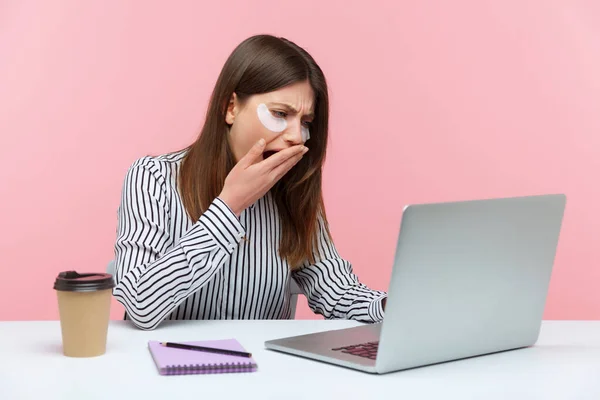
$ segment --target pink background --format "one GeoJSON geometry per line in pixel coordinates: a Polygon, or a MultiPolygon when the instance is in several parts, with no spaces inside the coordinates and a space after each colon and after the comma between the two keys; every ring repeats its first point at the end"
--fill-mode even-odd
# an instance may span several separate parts
{"type": "MultiPolygon", "coordinates": [[[[331,140],[325,174],[325,196],[336,245],[364,282],[377,289],[387,289],[402,206],[409,203],[562,192],[569,198],[545,315],[549,319],[600,319],[600,72],[600,8],[595,1],[371,1],[199,1],[159,2],[110,0],[105,2],[4,0],[0,5],[0,159],[1,205],[0,320],[58,318],[53,282],[56,272],[67,269],[102,270],[113,256],[117,208],[124,174],[135,158],[150,153],[163,153],[186,145],[196,137],[213,84],[227,55],[243,39],[255,33],[273,33],[290,38],[311,52],[323,68],[331,86],[332,110],[331,140]]],[[[298,318],[315,318],[302,300],[298,318]]],[[[121,318],[122,309],[115,301],[112,316],[121,318]]]]}

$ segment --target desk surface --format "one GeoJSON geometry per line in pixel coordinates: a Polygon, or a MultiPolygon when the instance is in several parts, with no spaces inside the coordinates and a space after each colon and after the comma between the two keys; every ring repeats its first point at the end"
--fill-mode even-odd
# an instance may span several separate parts
{"type": "Polygon", "coordinates": [[[600,399],[600,321],[580,322],[544,321],[537,345],[531,348],[502,353],[382,375],[372,375],[327,364],[265,350],[263,342],[267,339],[358,325],[350,321],[325,321],[297,320],[293,321],[169,321],[155,331],[140,331],[123,321],[112,321],[109,330],[107,353],[97,358],[79,359],[62,356],[59,322],[0,322],[0,399],[142,399],[192,398],[237,399],[255,398],[268,399],[356,399],[384,398],[405,399],[600,399]],[[235,337],[253,354],[259,365],[259,372],[246,374],[159,376],[147,348],[147,340],[199,340],[235,337]]]}

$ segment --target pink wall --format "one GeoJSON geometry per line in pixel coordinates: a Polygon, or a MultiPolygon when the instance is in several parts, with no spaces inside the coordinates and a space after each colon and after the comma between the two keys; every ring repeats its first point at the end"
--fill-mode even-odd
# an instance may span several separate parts
{"type": "MultiPolygon", "coordinates": [[[[54,319],[58,316],[52,284],[55,273],[63,269],[102,270],[112,257],[117,208],[123,177],[132,160],[148,153],[163,153],[189,143],[198,131],[212,85],[227,55],[239,41],[252,34],[266,32],[286,36],[307,48],[323,66],[332,88],[332,138],[325,176],[326,202],[338,250],[353,263],[362,280],[375,288],[387,289],[402,206],[407,203],[558,192],[566,192],[569,200],[545,317],[551,319],[600,319],[600,116],[600,11],[599,2],[538,0],[425,2],[405,1],[301,1],[178,2],[177,6],[139,0],[97,2],[4,0],[0,5],[0,178],[2,194],[0,255],[0,319],[54,319]]],[[[314,318],[303,303],[298,316],[314,318]]],[[[120,317],[123,309],[114,302],[113,317],[120,317]]]]}

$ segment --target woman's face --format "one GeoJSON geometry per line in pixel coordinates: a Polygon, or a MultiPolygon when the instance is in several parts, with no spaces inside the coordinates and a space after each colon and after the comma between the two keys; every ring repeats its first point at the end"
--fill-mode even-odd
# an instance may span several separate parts
{"type": "Polygon", "coordinates": [[[310,124],[313,119],[314,93],[308,81],[295,83],[272,92],[250,96],[242,106],[234,93],[228,107],[225,121],[230,125],[229,142],[237,162],[262,138],[266,140],[265,151],[262,157],[255,161],[258,162],[278,151],[306,142],[310,137],[310,124]]]}

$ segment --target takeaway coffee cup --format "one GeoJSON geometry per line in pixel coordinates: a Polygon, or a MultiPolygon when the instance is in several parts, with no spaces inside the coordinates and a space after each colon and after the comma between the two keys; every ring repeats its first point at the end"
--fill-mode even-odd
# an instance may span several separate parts
{"type": "Polygon", "coordinates": [[[59,273],[55,280],[54,287],[57,294],[64,355],[72,357],[95,357],[105,353],[109,319],[112,289],[115,285],[112,275],[104,273],[79,273],[75,271],[66,271],[59,273]]]}

